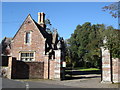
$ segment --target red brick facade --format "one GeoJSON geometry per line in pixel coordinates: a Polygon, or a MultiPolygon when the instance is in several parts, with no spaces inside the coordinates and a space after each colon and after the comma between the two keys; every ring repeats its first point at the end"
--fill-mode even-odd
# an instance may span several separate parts
{"type": "Polygon", "coordinates": [[[13,39],[12,43],[11,44],[12,52],[12,56],[17,58],[17,60],[20,60],[20,52],[23,51],[31,51],[35,52],[35,61],[44,61],[45,53],[45,39],[41,33],[40,32],[40,31],[35,24],[30,15],[28,15],[27,19],[25,21],[21,27],[20,27],[19,31],[18,31],[13,39]],[[31,34],[31,39],[30,44],[25,44],[25,36],[26,32],[30,32],[31,34]]]}
{"type": "MultiPolygon", "coordinates": [[[[20,28],[12,39],[11,44],[11,52],[10,54],[12,57],[9,57],[9,61],[8,68],[9,66],[8,73],[8,78],[16,77],[19,78],[36,78],[53,79],[60,79],[61,77],[61,62],[64,61],[64,54],[62,56],[62,53],[64,53],[64,42],[63,39],[58,40],[58,36],[57,31],[55,31],[51,34],[50,34],[46,31],[45,18],[45,14],[43,13],[38,13],[38,23],[34,21],[30,15],[29,14],[23,23],[20,28]],[[15,58],[16,58],[17,61],[13,60],[13,56],[15,58]],[[21,66],[23,68],[18,68],[21,66]],[[42,61],[43,63],[43,64],[41,63],[42,61]]],[[[64,70],[63,68],[62,70],[64,70]]]]}

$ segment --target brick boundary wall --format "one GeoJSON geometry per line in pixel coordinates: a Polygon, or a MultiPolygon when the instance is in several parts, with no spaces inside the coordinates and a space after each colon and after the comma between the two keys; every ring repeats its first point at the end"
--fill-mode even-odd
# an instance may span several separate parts
{"type": "Polygon", "coordinates": [[[8,77],[14,79],[35,79],[33,78],[38,79],[43,79],[44,77],[44,62],[25,62],[16,60],[16,58],[12,58],[11,62],[9,64],[9,73],[8,71],[9,75],[8,77]]]}
{"type": "Polygon", "coordinates": [[[116,83],[120,83],[120,59],[116,58],[115,60],[113,57],[112,62],[113,67],[112,65],[113,75],[113,82],[116,83]]]}

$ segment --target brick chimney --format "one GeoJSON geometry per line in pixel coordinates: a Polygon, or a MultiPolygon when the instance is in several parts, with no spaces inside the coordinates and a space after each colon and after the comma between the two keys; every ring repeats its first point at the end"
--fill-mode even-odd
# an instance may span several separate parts
{"type": "Polygon", "coordinates": [[[38,12],[38,23],[41,27],[45,28],[46,27],[45,22],[45,14],[42,12],[38,12]]]}

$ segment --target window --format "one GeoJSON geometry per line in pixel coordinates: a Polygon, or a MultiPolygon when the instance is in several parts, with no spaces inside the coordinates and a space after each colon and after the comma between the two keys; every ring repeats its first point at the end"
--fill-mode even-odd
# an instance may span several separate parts
{"type": "Polygon", "coordinates": [[[26,40],[25,38],[25,43],[29,44],[30,42],[30,32],[26,32],[26,38],[25,36],[26,40]]]}
{"type": "Polygon", "coordinates": [[[21,60],[24,61],[34,61],[34,52],[22,52],[21,55],[21,60]]]}

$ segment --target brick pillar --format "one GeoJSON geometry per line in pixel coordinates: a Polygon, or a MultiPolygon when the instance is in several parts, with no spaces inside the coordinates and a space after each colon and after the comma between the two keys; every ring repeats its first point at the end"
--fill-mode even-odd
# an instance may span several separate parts
{"type": "Polygon", "coordinates": [[[56,79],[60,79],[61,78],[60,73],[61,75],[61,69],[60,71],[61,67],[61,50],[55,50],[55,60],[54,69],[55,67],[54,74],[54,78],[56,79]]]}
{"type": "Polygon", "coordinates": [[[107,49],[105,50],[102,46],[101,50],[102,48],[102,82],[100,83],[112,83],[111,77],[112,79],[111,75],[112,77],[111,72],[112,72],[111,69],[111,62],[109,50],[107,49]]]}
{"type": "Polygon", "coordinates": [[[113,73],[113,83],[120,83],[120,78],[119,73],[120,75],[119,67],[120,69],[120,63],[118,58],[114,59],[113,57],[112,59],[112,63],[113,67],[112,65],[113,73]]]}
{"type": "Polygon", "coordinates": [[[50,61],[49,66],[49,79],[54,79],[54,60],[50,60],[49,63],[50,61]]]}
{"type": "Polygon", "coordinates": [[[7,74],[7,78],[11,79],[12,77],[12,57],[9,57],[8,62],[8,69],[7,74]]]}
{"type": "Polygon", "coordinates": [[[44,79],[48,79],[48,57],[49,59],[48,55],[45,56],[44,65],[44,79]]]}

